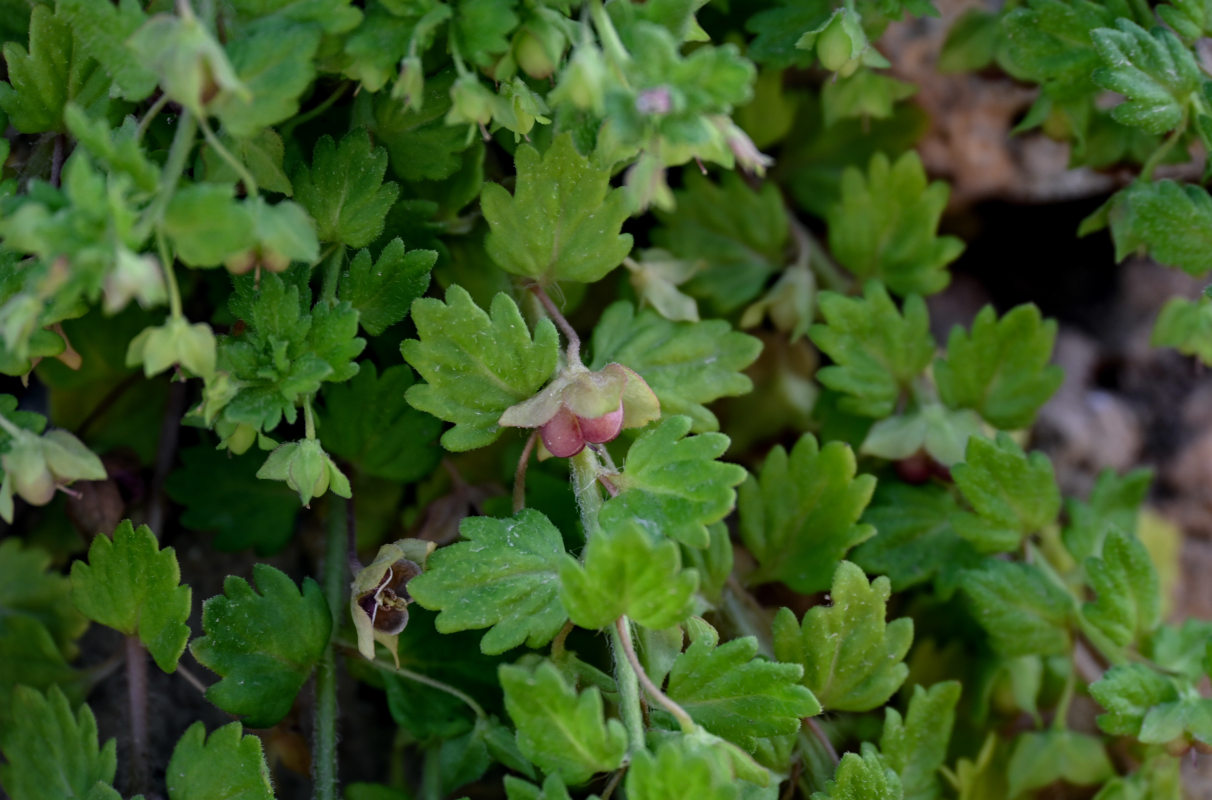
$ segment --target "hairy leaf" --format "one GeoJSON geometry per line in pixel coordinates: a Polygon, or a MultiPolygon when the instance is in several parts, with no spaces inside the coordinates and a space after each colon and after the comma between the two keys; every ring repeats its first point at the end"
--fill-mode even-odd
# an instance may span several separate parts
{"type": "Polygon", "coordinates": [[[387,165],[387,151],[372,145],[369,135],[363,130],[347,133],[338,144],[329,136],[322,136],[316,143],[311,164],[300,166],[291,178],[296,198],[315,219],[319,240],[327,242],[335,242],[351,247],[363,247],[375,240],[382,231],[387,213],[398,196],[398,185],[383,180],[387,165]]]}
{"type": "Polygon", "coordinates": [[[906,715],[902,717],[898,711],[890,707],[886,708],[884,726],[879,745],[889,767],[900,776],[905,800],[934,800],[942,796],[942,786],[937,772],[945,761],[961,688],[958,681],[944,681],[926,689],[915,685],[906,715]]]}
{"type": "Polygon", "coordinates": [[[744,394],[752,390],[753,383],[742,371],[756,360],[761,348],[759,340],[734,330],[725,321],[673,322],[648,309],[637,312],[629,302],[616,302],[604,311],[592,336],[592,369],[602,369],[607,363],[617,362],[639,373],[657,395],[664,415],[686,414],[693,420],[692,430],[697,432],[718,430],[718,419],[704,405],[719,398],[744,394]]]}
{"type": "Polygon", "coordinates": [[[1099,86],[1124,96],[1126,100],[1112,110],[1112,116],[1122,124],[1139,127],[1150,133],[1163,134],[1178,126],[1184,118],[1185,109],[1201,82],[1201,73],[1192,53],[1172,32],[1159,27],[1148,32],[1130,19],[1117,19],[1114,28],[1100,28],[1090,32],[1093,44],[1104,65],[1093,72],[1093,79],[1099,86]]]}
{"type": "Polygon", "coordinates": [[[969,438],[965,463],[954,465],[952,472],[956,485],[979,517],[968,515],[955,518],[956,530],[983,552],[1001,552],[1017,549],[1023,537],[1038,531],[1054,522],[1060,510],[1061,499],[1050,460],[1043,453],[1033,452],[1028,456],[1008,434],[1000,433],[994,442],[978,437],[969,438]]]}
{"type": "Polygon", "coordinates": [[[507,272],[546,283],[561,280],[595,282],[619,265],[631,251],[632,235],[619,233],[630,211],[624,191],[610,188],[610,171],[593,167],[588,159],[577,153],[570,135],[559,136],[542,156],[527,144],[516,150],[517,183],[513,196],[498,184],[485,184],[480,203],[491,230],[484,245],[489,255],[507,272]]]}
{"type": "Polygon", "coordinates": [[[66,696],[53,685],[45,695],[32,688],[21,686],[14,691],[11,721],[0,732],[0,751],[8,762],[0,765],[0,786],[12,800],[41,800],[53,797],[84,798],[97,783],[112,784],[116,771],[116,741],[111,739],[103,747],[98,744],[97,725],[92,711],[84,704],[74,714],[66,696]]]}
{"type": "Polygon", "coordinates": [[[667,694],[709,731],[752,752],[756,747],[759,738],[795,733],[799,730],[801,718],[821,713],[821,706],[810,690],[799,684],[804,672],[800,665],[774,662],[757,656],[758,644],[754,637],[742,637],[717,646],[712,637],[700,636],[674,662],[670,671],[667,694]]]}
{"type": "Polygon", "coordinates": [[[604,720],[601,693],[593,687],[579,693],[567,683],[554,664],[545,660],[533,669],[521,666],[504,665],[498,670],[505,697],[505,706],[517,729],[517,741],[523,755],[549,774],[556,774],[572,785],[583,783],[597,773],[613,770],[621,764],[627,747],[627,735],[619,720],[604,720]]]}
{"type": "Polygon", "coordinates": [[[1067,624],[1072,606],[1072,599],[1035,565],[988,559],[980,569],[966,571],[961,580],[961,587],[972,603],[970,612],[985,630],[995,651],[1006,657],[1029,655],[1051,655],[1067,652],[1070,644],[1067,624]]]}
{"type": "Polygon", "coordinates": [[[962,253],[963,243],[953,236],[938,237],[936,231],[949,194],[947,185],[939,181],[929,185],[919,156],[911,149],[892,164],[882,153],[873,158],[865,175],[858,168],[849,167],[842,176],[840,200],[827,211],[830,250],[843,265],[861,279],[879,279],[894,293],[901,295],[934,293],[945,287],[950,279],[945,267],[962,253]]]}
{"type": "Polygon", "coordinates": [[[882,285],[874,281],[867,283],[862,298],[849,298],[833,292],[822,292],[819,301],[824,323],[812,326],[809,337],[835,364],[820,369],[817,374],[821,383],[847,396],[839,403],[845,411],[859,415],[880,418],[891,415],[900,394],[922,373],[934,356],[934,343],[930,335],[928,314],[924,301],[914,294],[906,298],[903,313],[899,311],[882,285]]]}
{"type": "Polygon", "coordinates": [[[842,562],[835,573],[830,596],[833,605],[812,607],[798,624],[790,609],[781,609],[775,617],[773,630],[775,653],[780,661],[803,664],[804,668],[803,684],[812,690],[824,709],[834,711],[867,711],[885,703],[905,680],[909,669],[902,661],[913,639],[913,621],[905,617],[886,623],[886,604],[891,591],[888,579],[882,576],[869,583],[860,568],[849,562],[842,562]]]}
{"type": "Polygon", "coordinates": [[[210,800],[214,798],[240,798],[244,800],[272,800],[273,793],[260,739],[252,735],[242,735],[241,723],[235,722],[220,727],[207,736],[204,724],[199,721],[191,725],[176,744],[166,770],[166,782],[170,800],[210,800]]]}
{"type": "Polygon", "coordinates": [[[750,476],[740,489],[740,538],[758,561],[758,570],[747,579],[753,584],[778,580],[800,593],[811,593],[827,589],[838,564],[852,547],[875,535],[875,528],[857,523],[875,488],[875,479],[868,475],[857,476],[854,452],[842,442],[831,442],[820,448],[812,434],[804,434],[789,453],[777,445],[767,457],[757,477],[750,476]]]}
{"type": "Polygon", "coordinates": [[[487,654],[502,653],[525,642],[530,647],[542,647],[553,638],[568,618],[559,597],[559,572],[565,550],[560,533],[540,511],[525,509],[511,519],[469,517],[459,526],[463,541],[436,550],[427,560],[425,572],[409,581],[408,591],[422,607],[440,611],[435,624],[442,633],[491,627],[481,641],[481,649],[487,654]]]}
{"type": "Polygon", "coordinates": [[[630,519],[640,520],[646,528],[693,547],[706,547],[709,542],[707,526],[724,518],[734,507],[736,495],[734,487],[746,477],[742,467],[717,460],[728,447],[728,437],[718,433],[707,433],[686,437],[693,423],[688,416],[668,417],[643,433],[629,448],[623,471],[611,478],[621,493],[606,502],[599,516],[603,525],[623,524],[630,519]]]}
{"type": "Polygon", "coordinates": [[[1153,182],[1134,182],[1113,197],[1108,218],[1116,248],[1116,259],[1121,260],[1135,251],[1145,252],[1159,263],[1179,268],[1196,277],[1204,276],[1212,267],[1212,197],[1200,186],[1176,183],[1172,179],[1153,182]]]}
{"type": "Polygon", "coordinates": [[[136,529],[129,520],[124,520],[111,537],[101,533],[94,538],[88,554],[88,563],[78,561],[73,564],[71,575],[73,603],[85,616],[129,636],[137,635],[153,656],[158,666],[166,672],[173,672],[191,634],[186,623],[191,611],[191,588],[180,584],[180,571],[174,548],[159,549],[155,535],[145,524],[136,529]]]}
{"type": "Polygon", "coordinates": [[[488,314],[477,306],[466,290],[454,284],[447,290],[445,303],[434,298],[423,298],[414,303],[413,316],[419,339],[406,341],[400,346],[404,357],[427,383],[410,387],[406,394],[410,405],[456,425],[442,435],[442,444],[451,451],[466,451],[492,443],[502,431],[497,421],[506,409],[534,395],[552,376],[557,365],[558,345],[554,324],[544,319],[536,325],[533,338],[515,303],[503,293],[495,296],[488,314]]]}
{"type": "Polygon", "coordinates": [[[372,262],[369,250],[360,250],[352,260],[341,282],[340,297],[350,303],[359,313],[359,323],[369,335],[377,336],[406,317],[414,300],[423,295],[430,282],[430,273],[438,254],[431,250],[418,250],[406,251],[402,239],[394,238],[372,262]]]}
{"type": "Polygon", "coordinates": [[[1063,371],[1057,366],[1048,364],[1056,337],[1056,321],[1043,321],[1039,311],[1034,305],[1021,305],[997,319],[993,306],[986,306],[976,315],[969,333],[957,326],[951,332],[945,357],[935,360],[934,375],[941,398],[949,407],[974,409],[994,427],[1007,430],[1030,427],[1039,409],[1062,383],[1063,371]]]}
{"type": "Polygon", "coordinates": [[[229,575],[224,582],[224,594],[208,599],[203,606],[202,625],[205,636],[194,640],[190,649],[200,663],[223,677],[207,689],[207,698],[230,713],[242,716],[250,727],[270,727],[287,714],[297,694],[328,643],[333,620],[320,586],[310,578],[304,579],[302,593],[288,576],[267,564],[254,564],[253,575],[259,593],[245,579],[229,575]]]}
{"type": "Polygon", "coordinates": [[[675,542],[655,537],[642,523],[621,516],[619,520],[592,534],[583,554],[583,564],[570,556],[565,556],[560,567],[560,598],[572,621],[581,627],[595,629],[607,627],[622,615],[627,615],[643,626],[654,629],[663,629],[682,622],[692,613],[695,593],[699,579],[696,571],[683,568],[680,549],[675,542]]]}
{"type": "Polygon", "coordinates": [[[1161,596],[1158,576],[1148,551],[1137,537],[1121,530],[1112,530],[1105,538],[1100,557],[1091,557],[1085,560],[1085,569],[1088,581],[1095,594],[1095,599],[1083,605],[1082,615],[1113,642],[1122,647],[1153,631],[1161,621],[1161,596]]]}

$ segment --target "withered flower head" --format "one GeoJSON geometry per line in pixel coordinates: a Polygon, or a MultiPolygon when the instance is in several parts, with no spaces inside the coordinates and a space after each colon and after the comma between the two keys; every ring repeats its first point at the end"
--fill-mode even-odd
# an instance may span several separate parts
{"type": "Polygon", "coordinates": [[[415,539],[405,539],[382,546],[373,562],[358,572],[352,584],[350,608],[357,635],[359,652],[369,660],[374,660],[374,644],[377,640],[387,647],[398,668],[399,664],[397,649],[398,635],[408,623],[408,604],[412,600],[407,590],[407,583],[421,572],[427,556],[434,548],[434,543],[415,539]]]}

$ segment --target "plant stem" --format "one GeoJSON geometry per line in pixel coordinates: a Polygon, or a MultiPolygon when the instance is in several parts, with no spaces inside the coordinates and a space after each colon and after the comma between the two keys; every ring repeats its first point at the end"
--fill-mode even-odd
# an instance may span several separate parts
{"type": "Polygon", "coordinates": [[[141,141],[151,123],[154,119],[161,112],[168,101],[168,96],[162,93],[152,104],[137,125],[135,137],[137,143],[141,141]]]}
{"type": "Polygon", "coordinates": [[[351,85],[344,81],[326,98],[316,106],[290,120],[281,126],[280,133],[284,140],[289,140],[290,136],[294,129],[327,111],[345,92],[351,85]]]}
{"type": "MultiPolygon", "coordinates": [[[[315,706],[313,761],[314,797],[318,800],[338,800],[337,721],[337,673],[333,641],[330,641],[318,665],[315,682],[316,701],[315,706]]],[[[334,619],[334,630],[339,611],[346,603],[347,585],[345,572],[346,560],[346,524],[343,500],[330,494],[327,519],[327,542],[323,581],[325,595],[334,619]]],[[[310,417],[310,404],[305,406],[310,417]]]]}
{"type": "Polygon", "coordinates": [[[127,687],[130,718],[131,760],[129,774],[130,780],[129,793],[134,794],[145,794],[150,790],[148,765],[149,755],[147,717],[148,705],[148,681],[147,652],[137,635],[129,635],[125,639],[127,687]]]}
{"type": "Polygon", "coordinates": [[[598,488],[597,479],[599,464],[596,456],[591,449],[585,448],[569,460],[572,471],[573,488],[585,534],[587,540],[600,530],[598,516],[603,504],[602,496],[598,488]]]}
{"type": "Polygon", "coordinates": [[[183,306],[178,283],[175,276],[174,263],[163,234],[157,231],[156,236],[157,249],[160,258],[168,295],[171,316],[175,319],[183,318],[183,306]]]}
{"type": "Polygon", "coordinates": [[[159,224],[170,200],[183,173],[197,134],[197,122],[188,110],[183,110],[177,122],[177,129],[161,176],[159,191],[145,212],[137,230],[141,239],[150,233],[151,228],[159,224]]]}
{"type": "Polygon", "coordinates": [[[324,262],[324,272],[322,278],[320,301],[330,304],[334,304],[336,300],[341,267],[345,256],[345,247],[336,247],[324,262]]]}
{"type": "Polygon", "coordinates": [[[580,350],[581,342],[578,334],[542,287],[538,284],[534,284],[529,288],[543,306],[550,317],[565,336],[568,342],[567,349],[568,360],[570,364],[581,365],[580,350]]]}
{"type": "Polygon", "coordinates": [[[1076,689],[1077,669],[1075,664],[1070,663],[1070,669],[1065,681],[1061,696],[1056,707],[1052,725],[1053,730],[1062,731],[1066,729],[1069,709],[1076,689]]]}
{"type": "Polygon", "coordinates": [[[693,733],[696,728],[696,724],[689,714],[677,703],[662,692],[652,681],[643,669],[634,650],[630,633],[630,621],[623,615],[616,621],[615,628],[619,643],[637,678],[648,694],[674,716],[678,721],[684,733],[693,733]]]}
{"type": "Polygon", "coordinates": [[[1146,181],[1151,180],[1154,172],[1185,132],[1188,122],[1185,115],[1180,124],[1153,152],[1142,167],[1140,178],[1146,181]]]}
{"type": "Polygon", "coordinates": [[[313,440],[316,438],[314,417],[311,403],[312,399],[312,395],[308,395],[304,397],[303,404],[305,427],[305,435],[308,440],[313,440]]]}
{"type": "MultiPolygon", "coordinates": [[[[487,712],[474,698],[457,688],[438,679],[402,667],[398,667],[376,660],[369,662],[372,667],[386,673],[390,673],[444,692],[458,699],[468,706],[478,718],[488,718],[487,712]]],[[[356,650],[356,644],[345,640],[341,640],[336,643],[352,651],[356,650]]]]}
{"type": "Polygon", "coordinates": [[[601,0],[593,0],[589,5],[589,11],[603,49],[607,56],[616,75],[625,87],[629,85],[625,75],[624,69],[631,59],[630,55],[623,45],[613,24],[605,10],[601,0]]]}
{"type": "Polygon", "coordinates": [[[244,164],[234,157],[222,143],[214,132],[205,118],[200,118],[199,124],[205,139],[211,147],[233,170],[240,181],[244,184],[246,196],[253,197],[258,196],[258,187],[254,178],[244,164]]]}
{"type": "Polygon", "coordinates": [[[827,735],[815,718],[809,717],[805,719],[806,725],[823,748],[835,765],[840,762],[840,758],[835,748],[827,735]]]}
{"type": "Polygon", "coordinates": [[[629,638],[630,621],[623,615],[616,622],[615,628],[610,631],[615,670],[615,678],[619,694],[619,705],[622,718],[630,743],[630,751],[634,753],[645,748],[646,740],[639,689],[637,671],[627,655],[620,631],[626,630],[629,638]]]}
{"type": "Polygon", "coordinates": [[[526,488],[526,477],[529,461],[539,435],[537,429],[529,436],[519,459],[515,474],[513,490],[513,512],[516,514],[525,508],[526,488]]]}

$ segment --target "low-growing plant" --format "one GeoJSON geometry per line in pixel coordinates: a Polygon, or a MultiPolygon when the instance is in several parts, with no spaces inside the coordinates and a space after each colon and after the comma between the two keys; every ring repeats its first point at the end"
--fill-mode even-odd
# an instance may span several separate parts
{"type": "MultiPolygon", "coordinates": [[[[937,13],[926,0],[793,0],[713,6],[678,0],[177,0],[3,0],[0,10],[5,82],[0,83],[0,371],[23,381],[0,400],[0,514],[11,526],[0,543],[0,783],[10,798],[272,798],[276,784],[326,800],[447,797],[890,800],[1025,798],[1056,785],[1103,800],[1181,797],[1180,757],[1212,747],[1212,703],[1199,689],[1212,666],[1212,622],[1167,620],[1173,591],[1165,526],[1144,511],[1149,473],[1102,474],[1088,498],[1063,498],[1048,456],[1028,449],[1031,424],[1064,377],[1050,362],[1058,328],[1032,305],[984,310],[937,342],[925,298],[944,289],[964,243],[938,230],[950,194],[913,151],[926,119],[875,44],[891,22],[937,13]],[[149,702],[157,670],[200,690],[195,703],[149,702]],[[118,691],[128,706],[100,725],[122,736],[102,742],[90,698],[118,691]]],[[[941,53],[944,67],[1000,70],[1042,88],[1023,124],[1071,141],[1074,166],[1141,168],[1082,229],[1110,228],[1119,257],[1138,251],[1199,276],[1212,269],[1212,203],[1202,186],[1153,178],[1212,138],[1212,86],[1196,48],[1212,24],[1205,5],[1034,0],[961,16],[941,53]]],[[[1175,300],[1161,313],[1155,341],[1212,362],[1212,299],[1175,300]]]]}

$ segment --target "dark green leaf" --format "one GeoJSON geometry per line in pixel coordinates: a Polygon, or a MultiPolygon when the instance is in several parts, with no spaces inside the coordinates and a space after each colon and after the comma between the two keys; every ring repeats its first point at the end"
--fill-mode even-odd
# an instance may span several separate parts
{"type": "Polygon", "coordinates": [[[69,23],[77,44],[85,54],[97,60],[113,80],[125,100],[137,102],[149,96],[156,87],[156,75],[143,64],[132,49],[126,47],[125,42],[148,19],[138,0],[121,0],[118,4],[91,2],[87,0],[60,0],[58,7],[69,23]]]}
{"type": "Polygon", "coordinates": [[[217,798],[239,798],[243,800],[274,800],[269,773],[262,751],[261,741],[254,735],[242,735],[241,723],[233,722],[217,729],[208,736],[203,722],[195,722],[186,731],[176,745],[166,771],[166,782],[170,800],[213,800],[217,798]]]}
{"type": "Polygon", "coordinates": [[[903,788],[905,800],[935,800],[943,794],[938,771],[945,761],[961,688],[960,683],[956,681],[939,682],[928,689],[916,685],[905,717],[889,706],[885,711],[884,727],[879,745],[889,767],[899,774],[903,788]]]}
{"type": "Polygon", "coordinates": [[[842,758],[832,779],[828,782],[825,792],[814,793],[811,800],[901,800],[904,796],[900,779],[870,743],[864,743],[861,756],[855,753],[846,753],[842,758]]]}
{"type": "Polygon", "coordinates": [[[1017,739],[1007,769],[1010,796],[1014,796],[1049,785],[1058,780],[1077,785],[1097,785],[1116,774],[1100,738],[1091,735],[1065,730],[1024,733],[1017,739]]]}
{"type": "Polygon", "coordinates": [[[0,786],[12,800],[42,800],[56,797],[81,798],[86,796],[96,783],[112,784],[116,771],[116,741],[111,739],[99,747],[96,720],[86,704],[74,713],[65,695],[53,685],[45,696],[33,688],[21,686],[14,692],[11,720],[0,732],[0,750],[8,763],[0,765],[0,786]]]}
{"type": "Polygon", "coordinates": [[[296,198],[315,219],[319,240],[326,242],[335,242],[351,247],[364,247],[376,239],[382,231],[387,213],[398,196],[398,186],[391,182],[383,182],[388,160],[386,151],[373,146],[366,130],[355,130],[345,135],[338,146],[330,136],[324,135],[317,141],[310,166],[302,166],[291,176],[296,198]]]}
{"type": "Polygon", "coordinates": [[[1016,549],[1024,536],[1034,533],[1055,522],[1060,509],[1061,499],[1050,460],[1043,453],[1033,452],[1028,456],[1008,434],[999,433],[995,442],[978,437],[969,438],[965,462],[954,466],[951,471],[956,484],[979,518],[968,515],[955,518],[956,530],[983,552],[1002,552],[1016,549]]]}
{"type": "Polygon", "coordinates": [[[1067,652],[1070,646],[1068,624],[1074,600],[1052,581],[1038,566],[988,559],[981,569],[965,571],[961,580],[961,587],[972,603],[970,612],[985,630],[995,651],[1006,657],[1037,654],[1052,655],[1067,652]]]}
{"type": "Polygon", "coordinates": [[[1096,599],[1083,605],[1082,615],[1118,646],[1124,647],[1153,631],[1161,621],[1162,601],[1159,579],[1148,550],[1136,536],[1114,528],[1106,535],[1100,557],[1089,557],[1085,562],[1086,575],[1096,599]]]}
{"type": "Polygon", "coordinates": [[[200,663],[223,677],[207,690],[207,698],[230,713],[242,716],[250,727],[271,727],[289,712],[295,697],[328,644],[333,618],[319,586],[309,578],[304,580],[302,593],[288,576],[267,564],[254,564],[253,574],[259,593],[243,579],[232,575],[224,581],[224,595],[209,598],[203,605],[202,625],[205,636],[194,640],[190,649],[200,663]]]}
{"type": "Polygon", "coordinates": [[[1122,124],[1139,127],[1150,133],[1163,134],[1178,126],[1185,118],[1187,106],[1198,98],[1196,93],[1201,82],[1201,73],[1193,55],[1172,32],[1159,27],[1148,32],[1130,19],[1117,19],[1114,28],[1100,28],[1090,32],[1093,44],[1104,65],[1093,72],[1092,79],[1101,87],[1124,96],[1126,100],[1112,109],[1112,116],[1122,124]]]}
{"type": "Polygon", "coordinates": [[[1137,251],[1145,252],[1162,264],[1177,267],[1196,277],[1202,276],[1212,269],[1212,197],[1200,186],[1176,183],[1170,179],[1154,182],[1134,182],[1113,197],[1109,217],[1112,235],[1116,246],[1116,257],[1118,261],[1137,251]]]}
{"type": "Polygon", "coordinates": [[[210,109],[221,121],[226,132],[237,138],[250,138],[268,126],[287,120],[298,112],[300,97],[311,84],[315,76],[315,55],[321,39],[319,31],[297,25],[263,28],[251,35],[232,39],[227,45],[227,50],[237,76],[248,91],[242,94],[232,93],[221,94],[210,109]]]}
{"type": "Polygon", "coordinates": [[[382,251],[373,264],[369,251],[361,249],[352,260],[341,282],[340,297],[350,303],[359,313],[359,321],[363,329],[372,336],[377,336],[406,317],[414,300],[423,295],[429,284],[431,270],[438,254],[431,250],[414,250],[406,252],[403,241],[395,237],[382,251]]]}

